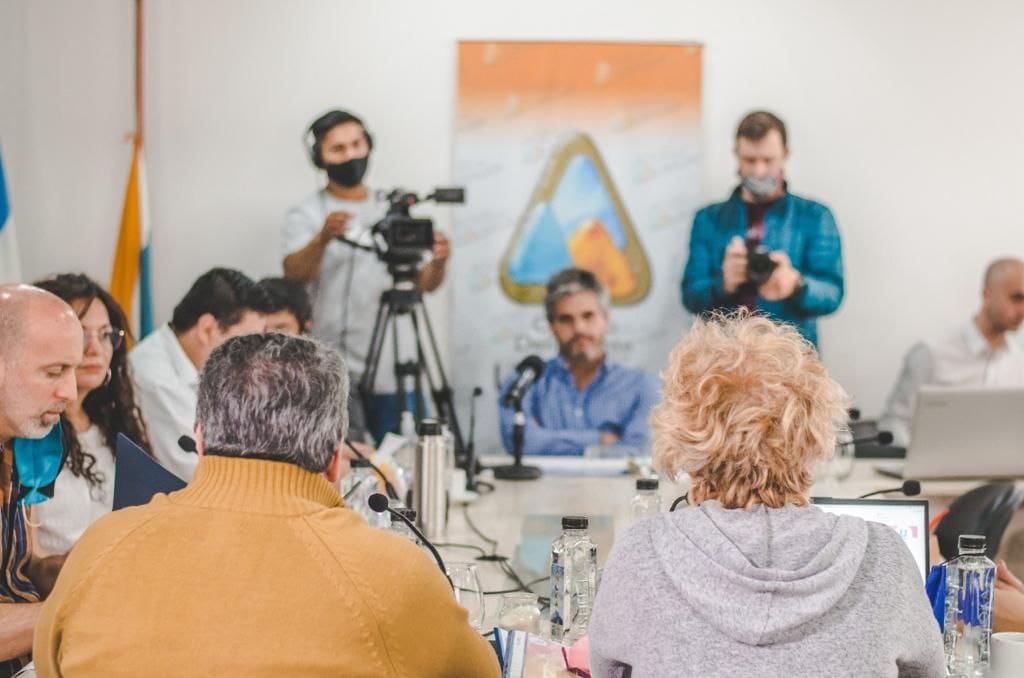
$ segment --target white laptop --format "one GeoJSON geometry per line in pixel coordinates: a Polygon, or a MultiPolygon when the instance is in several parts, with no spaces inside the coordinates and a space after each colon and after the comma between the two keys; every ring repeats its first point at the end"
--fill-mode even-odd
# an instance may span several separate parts
{"type": "Polygon", "coordinates": [[[918,480],[1024,478],[1024,388],[954,387],[927,386],[919,390],[911,427],[911,440],[901,472],[898,465],[878,464],[879,471],[918,480]]]}
{"type": "Polygon", "coordinates": [[[812,502],[826,512],[843,515],[849,515],[890,526],[900,535],[913,556],[922,576],[922,582],[926,581],[929,565],[928,501],[924,500],[890,499],[846,499],[813,497],[812,502]]]}

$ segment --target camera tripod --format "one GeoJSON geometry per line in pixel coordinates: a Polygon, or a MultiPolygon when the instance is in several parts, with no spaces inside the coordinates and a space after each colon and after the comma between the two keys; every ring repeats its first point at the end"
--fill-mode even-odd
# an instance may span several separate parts
{"type": "Polygon", "coordinates": [[[393,343],[400,421],[409,410],[417,423],[426,416],[426,395],[423,388],[425,379],[439,420],[447,424],[454,438],[456,466],[467,467],[466,449],[454,406],[453,392],[444,370],[431,322],[420,291],[415,282],[416,270],[414,266],[390,263],[387,267],[393,278],[392,287],[381,294],[366,360],[366,367],[359,381],[358,388],[364,411],[369,413],[373,407],[374,388],[385,341],[390,333],[393,343]],[[415,340],[415,355],[413,359],[402,361],[399,348],[399,321],[404,318],[409,320],[415,340]],[[413,398],[410,411],[410,381],[413,398]],[[424,333],[427,340],[425,351],[424,333]]]}

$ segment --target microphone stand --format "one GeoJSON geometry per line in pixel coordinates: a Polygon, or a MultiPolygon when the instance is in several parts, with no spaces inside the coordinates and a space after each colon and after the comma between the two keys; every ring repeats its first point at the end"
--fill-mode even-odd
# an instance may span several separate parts
{"type": "Polygon", "coordinates": [[[495,479],[520,481],[537,479],[541,477],[542,473],[540,468],[533,466],[524,466],[522,461],[525,433],[526,418],[522,408],[522,399],[516,399],[514,403],[515,410],[513,422],[513,452],[514,464],[493,467],[495,479]]]}

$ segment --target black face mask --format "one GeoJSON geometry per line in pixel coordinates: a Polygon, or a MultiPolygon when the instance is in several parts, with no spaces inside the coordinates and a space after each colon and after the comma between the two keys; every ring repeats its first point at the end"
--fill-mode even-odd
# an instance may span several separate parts
{"type": "Polygon", "coordinates": [[[343,163],[329,164],[324,168],[330,180],[338,185],[350,188],[358,186],[361,182],[364,176],[368,166],[368,155],[367,157],[353,158],[343,163]]]}

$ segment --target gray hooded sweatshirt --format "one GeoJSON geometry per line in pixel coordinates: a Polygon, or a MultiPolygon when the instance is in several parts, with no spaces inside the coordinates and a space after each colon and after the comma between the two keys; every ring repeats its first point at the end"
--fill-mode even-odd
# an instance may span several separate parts
{"type": "Polygon", "coordinates": [[[828,514],[813,506],[731,510],[712,500],[699,505],[643,519],[617,539],[603,575],[590,626],[590,659],[594,677],[662,677],[899,678],[944,676],[943,642],[932,613],[914,559],[894,529],[852,517],[828,514]]]}

